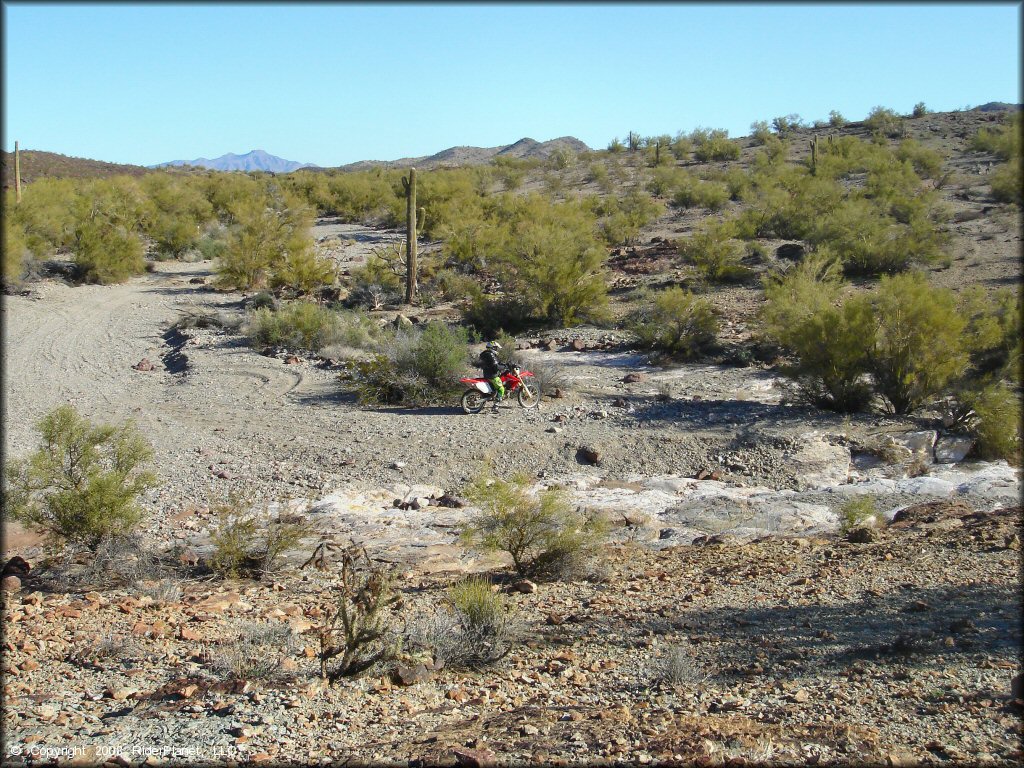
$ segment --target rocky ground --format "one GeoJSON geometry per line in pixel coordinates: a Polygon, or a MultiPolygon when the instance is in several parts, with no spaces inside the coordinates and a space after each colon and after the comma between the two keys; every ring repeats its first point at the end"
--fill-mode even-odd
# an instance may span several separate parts
{"type": "MultiPolygon", "coordinates": [[[[160,485],[143,499],[147,515],[139,551],[113,554],[124,583],[48,569],[39,536],[5,520],[4,561],[17,557],[3,581],[4,761],[129,764],[332,762],[414,765],[657,763],[712,764],[1021,764],[1020,472],[1006,464],[965,461],[968,444],[943,430],[935,412],[902,419],[876,412],[845,417],[798,405],[772,369],[732,354],[753,335],[762,295],[754,285],[709,293],[721,313],[723,352],[711,363],[663,366],[631,348],[625,332],[579,327],[520,339],[522,363],[558,381],[564,394],[528,411],[515,406],[467,417],[455,404],[419,409],[363,409],[356,404],[337,359],[252,351],[233,324],[244,319],[244,295],[210,290],[211,263],[164,262],[122,286],[72,286],[52,277],[33,283],[24,295],[4,296],[4,456],[24,456],[36,446],[38,418],[64,402],[96,422],[133,418],[153,446],[160,485]],[[409,657],[398,676],[386,668],[326,687],[318,677],[316,634],[338,591],[339,569],[299,568],[321,540],[340,545],[354,538],[396,575],[401,604],[391,623],[408,634],[442,608],[447,586],[468,572],[488,572],[516,610],[519,641],[507,658],[481,671],[438,670],[429,656],[409,657]],[[502,476],[525,470],[539,485],[565,487],[576,505],[607,517],[612,543],[581,576],[514,589],[505,562],[463,548],[456,535],[474,509],[442,505],[488,462],[502,476]],[[210,553],[211,505],[234,490],[258,501],[283,501],[312,525],[312,534],[264,581],[220,581],[201,568],[210,553]],[[872,497],[887,522],[849,539],[838,533],[840,508],[856,495],[872,497]],[[217,314],[227,328],[173,328],[185,316],[217,314]],[[283,628],[270,645],[245,645],[252,625],[283,628]],[[186,557],[159,565],[139,555],[172,544],[186,557]]],[[[955,213],[951,266],[933,269],[931,280],[951,287],[1019,285],[1020,213],[985,200],[986,159],[963,149],[987,115],[956,113],[910,121],[913,135],[947,142],[953,176],[944,193],[955,213]]],[[[616,312],[626,312],[634,288],[687,280],[667,241],[693,230],[701,212],[668,212],[635,244],[610,255],[616,312]]],[[[314,233],[321,249],[346,269],[401,238],[400,233],[322,220],[314,233]]],[[[418,321],[452,312],[443,306],[419,313],[418,321]]]]}

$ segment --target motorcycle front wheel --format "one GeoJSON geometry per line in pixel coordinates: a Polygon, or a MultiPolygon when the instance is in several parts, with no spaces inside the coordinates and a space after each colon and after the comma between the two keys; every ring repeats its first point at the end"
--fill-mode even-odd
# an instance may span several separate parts
{"type": "Polygon", "coordinates": [[[461,407],[466,414],[470,414],[479,413],[484,407],[486,400],[485,395],[475,388],[470,388],[462,395],[461,402],[461,407]]]}
{"type": "Polygon", "coordinates": [[[519,404],[524,408],[533,408],[539,405],[540,401],[540,393],[539,388],[530,389],[524,381],[519,388],[517,395],[519,404]]]}

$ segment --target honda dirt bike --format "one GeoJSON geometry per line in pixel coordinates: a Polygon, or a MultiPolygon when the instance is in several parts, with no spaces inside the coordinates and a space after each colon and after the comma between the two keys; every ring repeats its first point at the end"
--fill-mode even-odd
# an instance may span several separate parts
{"type": "MultiPolygon", "coordinates": [[[[529,371],[523,371],[517,366],[509,366],[501,373],[501,380],[505,390],[505,395],[509,400],[514,393],[520,405],[524,408],[533,408],[540,404],[540,388],[535,384],[531,385],[525,380],[535,375],[529,371]]],[[[495,391],[489,380],[484,378],[461,378],[460,382],[471,385],[462,396],[461,405],[464,412],[468,414],[479,413],[488,401],[494,402],[495,391]]]]}

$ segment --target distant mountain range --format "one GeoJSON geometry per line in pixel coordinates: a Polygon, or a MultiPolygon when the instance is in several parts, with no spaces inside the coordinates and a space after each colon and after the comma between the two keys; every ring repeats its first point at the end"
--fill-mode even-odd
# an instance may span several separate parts
{"type": "Polygon", "coordinates": [[[276,173],[286,173],[303,168],[315,168],[319,167],[312,164],[288,160],[272,155],[262,150],[257,149],[243,155],[237,155],[233,153],[228,153],[214,159],[200,158],[191,161],[181,160],[170,161],[151,166],[149,168],[191,166],[223,171],[260,171],[276,173]]]}
{"type": "MultiPolygon", "coordinates": [[[[566,149],[576,153],[590,151],[588,145],[573,137],[563,137],[540,143],[532,138],[523,138],[513,144],[490,148],[463,146],[452,147],[432,155],[388,161],[365,160],[345,165],[339,168],[345,171],[356,171],[377,168],[403,168],[415,166],[426,170],[441,167],[453,167],[486,163],[497,157],[546,159],[559,149],[566,149]]],[[[178,160],[161,163],[150,167],[155,168],[192,166],[224,171],[260,171],[278,173],[286,173],[303,168],[318,170],[327,170],[317,165],[288,160],[269,154],[262,150],[254,150],[244,155],[229,153],[214,159],[200,158],[190,161],[178,160]]]]}
{"type": "Polygon", "coordinates": [[[432,155],[412,158],[404,158],[393,161],[362,161],[341,166],[340,170],[349,171],[368,170],[374,168],[396,168],[415,167],[423,170],[444,167],[454,167],[486,163],[498,157],[505,157],[523,159],[546,159],[561,148],[577,153],[592,151],[585,143],[574,137],[562,137],[544,142],[539,142],[531,138],[523,138],[513,144],[490,148],[462,146],[452,147],[432,155]]]}

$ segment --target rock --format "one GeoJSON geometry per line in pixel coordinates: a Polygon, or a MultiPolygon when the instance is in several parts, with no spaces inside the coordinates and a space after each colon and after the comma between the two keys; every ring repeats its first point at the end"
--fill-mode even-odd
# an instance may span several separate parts
{"type": "Polygon", "coordinates": [[[616,398],[613,402],[614,407],[624,408],[628,407],[628,402],[623,398],[616,398]]]}
{"type": "Polygon", "coordinates": [[[645,379],[644,375],[640,373],[631,373],[622,378],[622,383],[636,383],[644,381],[645,379]]]}
{"type": "Polygon", "coordinates": [[[561,614],[553,612],[547,614],[545,621],[547,625],[558,626],[564,623],[565,619],[561,614]]]}
{"type": "Polygon", "coordinates": [[[389,468],[397,470],[403,469],[406,465],[406,463],[401,461],[393,461],[389,466],[389,468]]]}
{"type": "Polygon", "coordinates": [[[441,507],[452,508],[462,508],[469,505],[468,501],[460,497],[446,493],[436,500],[436,505],[441,507]]]}
{"type": "Polygon", "coordinates": [[[847,541],[854,543],[869,543],[878,539],[878,533],[873,527],[867,526],[861,526],[849,531],[846,536],[847,541]]]}
{"type": "Polygon", "coordinates": [[[571,349],[574,351],[582,351],[586,349],[586,343],[580,338],[574,338],[570,344],[571,349]]]}
{"type": "Polygon", "coordinates": [[[591,464],[596,464],[600,463],[602,456],[600,451],[590,446],[580,446],[577,452],[577,459],[580,463],[591,464]]]}
{"type": "Polygon", "coordinates": [[[528,723],[521,726],[519,730],[520,735],[527,736],[536,736],[540,732],[538,728],[531,724],[528,723]]]}
{"type": "Polygon", "coordinates": [[[938,436],[937,432],[933,430],[924,430],[926,431],[910,432],[897,436],[889,436],[886,441],[887,444],[903,447],[912,455],[930,460],[933,456],[938,436]]]}
{"type": "Polygon", "coordinates": [[[697,480],[703,480],[722,481],[722,474],[717,470],[709,470],[705,469],[698,473],[696,477],[697,480]]]}
{"type": "Polygon", "coordinates": [[[804,246],[798,243],[787,243],[779,246],[776,250],[776,257],[796,262],[801,261],[805,254],[805,250],[804,246]]]}
{"type": "Polygon", "coordinates": [[[194,277],[189,280],[189,284],[194,284],[198,285],[205,284],[206,280],[202,277],[194,277]]]}
{"type": "Polygon", "coordinates": [[[393,681],[397,684],[405,686],[409,686],[430,680],[433,676],[432,671],[427,669],[424,664],[408,665],[398,664],[395,669],[393,676],[393,681]]]}
{"type": "Polygon", "coordinates": [[[452,754],[455,758],[457,765],[469,768],[494,768],[496,756],[493,751],[485,748],[480,748],[474,749],[466,747],[456,747],[452,750],[452,754]]]}
{"type": "Polygon", "coordinates": [[[1024,700],[1024,673],[1019,673],[1012,678],[1010,687],[1011,695],[1014,699],[1020,700],[1024,700]]]}
{"type": "Polygon", "coordinates": [[[848,483],[851,459],[850,450],[846,447],[829,443],[815,432],[799,435],[798,442],[799,447],[790,458],[788,465],[789,470],[793,472],[797,481],[798,490],[810,490],[829,487],[848,483]]]}
{"type": "Polygon", "coordinates": [[[1,577],[0,580],[0,592],[16,593],[22,589],[22,580],[17,576],[12,574],[1,577]]]}
{"type": "Polygon", "coordinates": [[[561,388],[556,387],[551,394],[551,397],[559,399],[564,398],[565,394],[561,388]]]}
{"type": "Polygon", "coordinates": [[[31,566],[25,559],[20,556],[15,555],[14,557],[10,558],[4,566],[2,572],[2,576],[14,575],[22,578],[28,575],[31,570],[31,566]]]}
{"type": "Polygon", "coordinates": [[[153,371],[155,368],[154,364],[147,358],[143,358],[143,359],[133,366],[131,367],[138,371],[153,371]]]}
{"type": "Polygon", "coordinates": [[[531,594],[537,592],[537,586],[534,582],[524,579],[514,583],[511,587],[512,591],[518,592],[524,594],[531,594]]]}
{"type": "Polygon", "coordinates": [[[974,446],[975,440],[969,437],[959,436],[944,436],[937,441],[934,450],[935,461],[939,463],[959,463],[967,457],[974,446]]]}
{"type": "Polygon", "coordinates": [[[284,358],[284,364],[289,365],[299,364],[301,362],[300,358],[294,355],[290,355],[284,358]]]}
{"type": "Polygon", "coordinates": [[[412,328],[414,324],[410,319],[403,314],[398,313],[392,322],[393,326],[398,330],[407,330],[412,328]]]}

